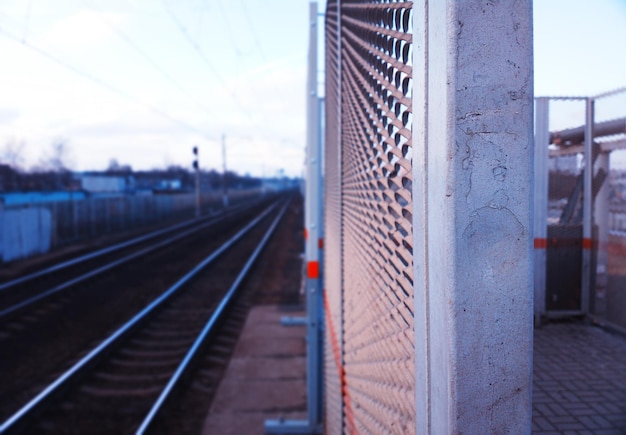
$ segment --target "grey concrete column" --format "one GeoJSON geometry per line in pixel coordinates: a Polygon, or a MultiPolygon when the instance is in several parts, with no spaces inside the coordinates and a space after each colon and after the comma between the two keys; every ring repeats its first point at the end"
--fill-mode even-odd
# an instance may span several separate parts
{"type": "Polygon", "coordinates": [[[414,138],[413,159],[415,328],[416,338],[416,433],[531,433],[532,334],[533,314],[532,176],[533,146],[532,18],[531,0],[501,2],[440,0],[414,3],[414,138]]]}

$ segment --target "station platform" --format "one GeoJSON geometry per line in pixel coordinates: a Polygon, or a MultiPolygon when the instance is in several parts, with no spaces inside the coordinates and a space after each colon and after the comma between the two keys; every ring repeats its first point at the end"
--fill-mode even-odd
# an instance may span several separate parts
{"type": "Polygon", "coordinates": [[[551,323],[536,329],[534,334],[533,405],[533,433],[542,435],[555,434],[584,434],[621,435],[626,434],[626,338],[585,323],[572,321],[572,322],[551,323]]]}
{"type": "Polygon", "coordinates": [[[244,434],[264,434],[264,421],[269,419],[306,420],[306,363],[305,326],[282,326],[280,320],[282,316],[304,317],[304,311],[283,310],[280,306],[262,305],[251,309],[231,359],[224,378],[219,386],[203,427],[203,434],[239,435],[244,434]]]}
{"type": "MultiPolygon", "coordinates": [[[[535,330],[534,341],[533,410],[533,434],[541,435],[558,434],[590,434],[615,435],[626,434],[626,338],[597,327],[577,321],[547,324],[535,330]]],[[[304,312],[283,311],[277,306],[256,306],[250,312],[224,379],[219,387],[204,424],[203,434],[263,434],[265,419],[306,419],[305,326],[280,326],[281,316],[304,316],[304,312]]]]}

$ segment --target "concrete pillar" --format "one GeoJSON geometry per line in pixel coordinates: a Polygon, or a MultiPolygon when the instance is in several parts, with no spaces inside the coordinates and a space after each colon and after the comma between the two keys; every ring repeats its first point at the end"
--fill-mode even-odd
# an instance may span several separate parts
{"type": "Polygon", "coordinates": [[[414,94],[413,193],[416,384],[416,433],[531,433],[532,332],[533,316],[532,215],[533,105],[532,16],[531,0],[510,2],[429,0],[414,3],[414,94]]]}

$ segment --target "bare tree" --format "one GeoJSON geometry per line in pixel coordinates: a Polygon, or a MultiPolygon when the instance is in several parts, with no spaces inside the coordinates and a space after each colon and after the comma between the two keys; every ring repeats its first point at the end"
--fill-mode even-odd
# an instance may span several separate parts
{"type": "Polygon", "coordinates": [[[25,141],[19,141],[12,139],[5,144],[0,151],[0,162],[18,171],[23,169],[23,165],[25,160],[24,157],[25,141]]]}
{"type": "Polygon", "coordinates": [[[108,167],[105,172],[114,175],[132,175],[133,171],[131,166],[127,164],[120,164],[116,158],[110,159],[108,167]]]}
{"type": "Polygon", "coordinates": [[[72,165],[71,148],[67,139],[59,138],[52,142],[49,150],[44,153],[40,161],[41,166],[45,169],[53,172],[62,173],[69,172],[72,165]]]}

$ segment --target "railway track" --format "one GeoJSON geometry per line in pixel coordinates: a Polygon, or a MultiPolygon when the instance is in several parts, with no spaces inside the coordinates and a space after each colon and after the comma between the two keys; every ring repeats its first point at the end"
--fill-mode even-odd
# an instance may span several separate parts
{"type": "MultiPolygon", "coordinates": [[[[195,271],[193,280],[205,281],[211,279],[211,292],[195,284],[188,273],[185,282],[178,281],[168,289],[179,288],[173,292],[188,295],[174,298],[160,297],[153,301],[152,305],[161,300],[167,307],[154,308],[158,313],[133,317],[135,326],[128,326],[130,321],[125,323],[127,330],[121,333],[119,328],[111,336],[115,339],[105,339],[83,358],[74,357],[73,366],[48,370],[48,376],[42,376],[22,395],[18,394],[19,383],[9,387],[0,403],[12,402],[23,403],[27,397],[31,405],[15,410],[8,406],[0,406],[3,413],[0,417],[7,420],[2,427],[3,433],[30,427],[40,431],[85,433],[95,430],[84,422],[109,421],[116,426],[105,430],[97,427],[96,432],[127,433],[137,424],[136,416],[162,387],[166,374],[171,372],[174,359],[179,356],[197,330],[199,323],[220,304],[218,295],[227,292],[232,286],[227,283],[233,280],[235,273],[247,256],[242,255],[241,250],[250,250],[254,239],[259,239],[262,228],[247,225],[250,235],[237,242],[228,244],[233,249],[219,248],[220,255],[215,254],[216,243],[231,237],[233,233],[244,231],[239,228],[227,231],[221,227],[208,238],[213,240],[213,253],[200,262],[204,264],[207,258],[213,259],[195,271]],[[40,414],[42,409],[49,409],[49,398],[41,399],[45,391],[49,391],[60,405],[44,413],[38,423],[33,423],[32,417],[40,414]],[[67,376],[72,370],[88,383],[81,386],[75,386],[74,374],[67,376]],[[53,377],[60,387],[44,387],[53,377]],[[105,362],[93,363],[94,359],[99,359],[105,354],[110,358],[105,362]],[[59,391],[71,395],[66,399],[58,400],[59,391]],[[96,369],[93,373],[86,375],[84,370],[95,365],[96,369]],[[32,405],[35,391],[40,391],[36,405],[32,405]],[[105,349],[98,352],[98,357],[93,356],[96,349],[105,349]],[[118,404],[127,403],[119,407],[112,407],[112,403],[118,404]],[[141,331],[133,331],[139,325],[143,326],[141,331]],[[121,346],[115,350],[110,350],[109,346],[121,346]],[[102,417],[108,412],[112,412],[108,418],[102,417]],[[198,294],[204,295],[198,300],[198,294]],[[146,322],[145,317],[152,317],[146,322]],[[91,354],[89,361],[84,361],[91,354]],[[9,417],[7,411],[13,412],[9,417]],[[72,380],[58,381],[67,378],[72,380]],[[206,277],[208,272],[212,278],[206,277]]],[[[220,334],[209,360],[215,360],[234,340],[229,335],[228,328],[220,334]]],[[[49,305],[73,305],[64,299],[77,299],[74,295],[52,298],[45,303],[49,305]]],[[[74,328],[79,324],[89,324],[86,319],[91,317],[87,312],[70,322],[74,328]]],[[[119,284],[119,277],[130,276],[127,269],[113,280],[119,284]]],[[[46,317],[45,305],[34,310],[43,312],[40,316],[46,317]]],[[[211,383],[206,381],[194,382],[202,388],[211,383]]],[[[28,334],[17,333],[18,338],[28,339],[28,334]]],[[[12,374],[19,377],[19,370],[13,369],[12,374]]],[[[92,338],[91,343],[99,342],[102,338],[92,338]]],[[[27,317],[36,317],[38,314],[21,314],[27,317]]],[[[82,303],[74,303],[74,309],[80,307],[82,303]]],[[[68,359],[66,354],[64,366],[68,365],[68,359]]],[[[231,217],[229,224],[234,223],[235,219],[231,217]]],[[[82,354],[85,347],[82,339],[82,354]]],[[[215,319],[213,328],[219,323],[215,319]]],[[[263,225],[269,225],[266,218],[263,225]]],[[[236,279],[241,283],[243,277],[236,279]]],[[[136,301],[130,305],[137,306],[136,301]]],[[[61,344],[57,339],[56,346],[61,344]]],[[[215,377],[214,373],[207,378],[215,377]]],[[[187,370],[182,368],[181,374],[187,370]]],[[[102,287],[100,282],[96,287],[102,287]]]]}
{"type": "Polygon", "coordinates": [[[158,249],[204,230],[240,213],[244,208],[239,207],[214,216],[185,222],[162,229],[70,259],[43,269],[0,283],[0,320],[12,316],[46,298],[70,288],[121,265],[143,256],[158,249]]]}

